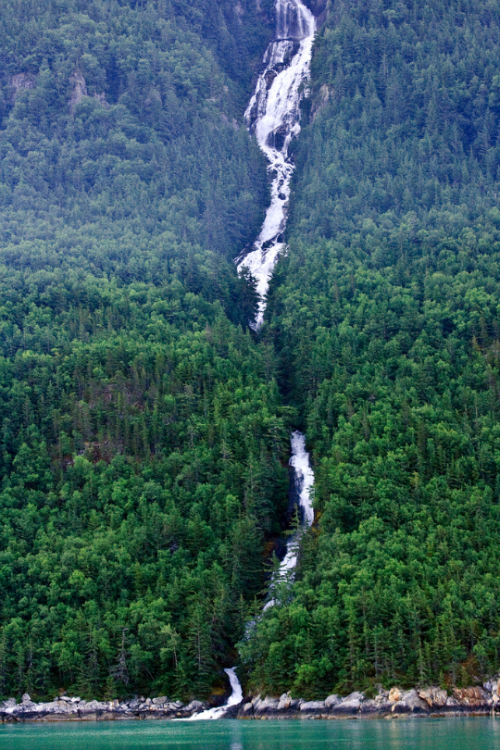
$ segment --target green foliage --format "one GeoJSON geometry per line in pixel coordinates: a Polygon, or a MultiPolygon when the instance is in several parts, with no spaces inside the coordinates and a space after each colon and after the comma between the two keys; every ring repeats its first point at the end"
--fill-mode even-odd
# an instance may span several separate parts
{"type": "Polygon", "coordinates": [[[270,32],[269,2],[259,12],[253,2],[123,2],[119,0],[44,0],[3,3],[0,9],[1,126],[0,131],[0,483],[0,588],[0,695],[50,696],[62,688],[92,696],[154,691],[180,697],[209,695],[262,588],[267,540],[279,531],[287,490],[286,458],[289,411],[281,407],[272,348],[254,342],[246,326],[257,304],[252,278],[238,278],[232,259],[257,232],[267,194],[263,156],[247,134],[241,115],[250,93],[252,66],[258,63],[270,32]]]}
{"type": "Polygon", "coordinates": [[[169,247],[186,255],[196,246],[231,258],[256,235],[267,194],[262,153],[249,139],[241,115],[250,91],[251,63],[258,60],[269,32],[251,1],[239,2],[240,16],[230,4],[197,3],[159,1],[143,5],[100,0],[44,0],[38,3],[5,2],[0,10],[0,82],[2,95],[0,196],[3,256],[26,269],[81,263],[83,254],[92,273],[143,279],[169,247]],[[237,44],[238,54],[228,53],[237,44]]]}
{"type": "MultiPolygon", "coordinates": [[[[280,408],[272,354],[264,344],[256,346],[249,335],[230,323],[219,306],[185,292],[176,281],[160,290],[139,283],[120,290],[107,284],[84,287],[89,301],[56,311],[33,305],[24,320],[23,344],[0,359],[0,415],[3,425],[0,564],[2,592],[2,694],[28,689],[41,696],[62,686],[90,695],[100,693],[110,675],[115,677],[114,690],[151,689],[173,695],[204,694],[213,686],[215,671],[241,633],[245,614],[263,585],[262,559],[266,537],[279,531],[279,516],[286,508],[287,472],[283,465],[287,448],[287,413],[280,408]]],[[[12,348],[13,337],[4,337],[5,349],[12,348]]]]}
{"type": "Polygon", "coordinates": [[[404,684],[472,682],[497,670],[500,641],[499,583],[495,551],[499,545],[500,438],[498,397],[500,385],[500,239],[497,207],[498,115],[495,104],[499,11],[489,3],[408,2],[332,4],[317,44],[307,126],[297,148],[298,164],[290,229],[290,252],[276,270],[268,313],[268,331],[280,356],[283,392],[300,411],[314,459],[317,524],[305,542],[292,602],[267,610],[252,639],[240,648],[254,687],[279,693],[292,686],[296,694],[322,697],[329,692],[398,681],[404,684]]]}

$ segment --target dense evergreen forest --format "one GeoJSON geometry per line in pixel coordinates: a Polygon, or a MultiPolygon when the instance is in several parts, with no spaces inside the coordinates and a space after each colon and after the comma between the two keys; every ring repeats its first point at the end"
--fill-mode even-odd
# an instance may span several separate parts
{"type": "Polygon", "coordinates": [[[219,2],[120,2],[116,0],[15,0],[0,7],[1,110],[0,321],[1,516],[0,539],[0,695],[51,696],[61,688],[92,696],[154,691],[172,696],[208,695],[220,681],[218,669],[234,660],[234,645],[264,583],[262,557],[280,530],[287,503],[288,410],[281,405],[272,346],[252,340],[247,328],[257,300],[251,279],[238,279],[232,259],[257,233],[267,196],[264,158],[249,137],[241,114],[252,90],[252,71],[257,67],[274,24],[271,4],[219,2]]]}
{"type": "Polygon", "coordinates": [[[288,232],[289,250],[275,270],[262,334],[247,329],[256,307],[255,283],[248,275],[238,279],[232,259],[257,236],[269,195],[264,159],[241,118],[274,23],[272,0],[4,0],[0,8],[0,588],[0,698],[27,692],[40,699],[65,689],[89,698],[141,693],[203,698],[222,688],[221,668],[239,661],[248,689],[315,697],[378,684],[470,684],[499,669],[500,587],[496,561],[500,540],[500,211],[498,207],[500,99],[500,9],[490,0],[329,0],[310,3],[320,19],[300,137],[294,144],[295,174],[288,232]],[[289,432],[304,428],[314,460],[316,523],[304,537],[296,581],[275,591],[276,605],[260,614],[250,632],[244,626],[260,607],[273,546],[287,519],[289,432]]]}
{"type": "Polygon", "coordinates": [[[496,561],[500,540],[500,313],[499,110],[500,14],[496,3],[431,0],[427,2],[347,2],[332,0],[315,49],[308,123],[297,144],[294,203],[289,230],[290,252],[277,268],[267,317],[268,337],[279,355],[283,395],[298,408],[315,461],[316,524],[303,547],[300,578],[293,588],[293,599],[266,612],[252,641],[241,646],[251,684],[277,694],[292,687],[296,694],[318,696],[376,684],[471,684],[499,668],[500,626],[500,582],[496,561]]]}

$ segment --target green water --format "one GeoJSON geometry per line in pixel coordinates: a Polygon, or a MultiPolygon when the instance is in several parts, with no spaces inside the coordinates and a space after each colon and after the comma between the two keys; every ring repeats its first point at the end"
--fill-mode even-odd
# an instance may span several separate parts
{"type": "Polygon", "coordinates": [[[313,750],[330,748],[334,750],[429,750],[493,750],[500,747],[500,719],[488,718],[452,718],[448,719],[431,719],[344,721],[276,721],[156,722],[117,722],[10,725],[0,726],[0,750],[147,750],[151,749],[212,750],[313,750]]]}

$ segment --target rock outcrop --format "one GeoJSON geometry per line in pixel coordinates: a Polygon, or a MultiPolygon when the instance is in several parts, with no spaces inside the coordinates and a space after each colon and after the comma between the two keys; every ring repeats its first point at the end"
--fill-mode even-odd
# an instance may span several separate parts
{"type": "Polygon", "coordinates": [[[420,716],[480,714],[486,715],[494,712],[496,707],[500,702],[500,681],[496,678],[486,683],[481,687],[472,687],[453,690],[453,695],[448,695],[447,691],[434,686],[408,690],[395,686],[388,691],[381,688],[375,698],[366,698],[362,692],[355,692],[343,698],[336,695],[330,695],[324,700],[305,701],[292,698],[290,693],[285,693],[279,698],[257,696],[240,707],[237,718],[246,719],[295,718],[308,719],[377,718],[396,718],[407,715],[420,716]]]}
{"type": "Polygon", "coordinates": [[[15,101],[19,93],[25,90],[29,90],[34,88],[36,80],[35,76],[31,74],[25,73],[20,73],[13,76],[10,82],[13,91],[12,96],[12,101],[15,101]]]}
{"type": "MultiPolygon", "coordinates": [[[[342,698],[333,694],[322,700],[305,700],[292,697],[291,693],[285,693],[278,697],[260,695],[248,697],[242,704],[235,705],[223,718],[258,719],[314,719],[395,718],[407,716],[434,716],[478,714],[485,715],[494,713],[500,702],[500,680],[496,677],[483,685],[464,688],[454,688],[451,695],[444,689],[434,686],[405,690],[395,685],[390,691],[380,688],[375,698],[367,698],[363,692],[354,692],[342,698]]],[[[49,702],[35,703],[26,692],[19,704],[13,697],[0,704],[0,722],[80,720],[131,719],[167,719],[188,718],[209,708],[206,703],[194,700],[187,705],[164,696],[151,698],[137,697],[130,700],[88,701],[65,695],[60,696],[49,702]]]]}
{"type": "Polygon", "coordinates": [[[72,114],[76,106],[81,102],[84,97],[88,96],[87,86],[83,75],[76,70],[70,77],[70,84],[73,90],[72,95],[69,101],[69,107],[72,114]]]}
{"type": "Polygon", "coordinates": [[[186,705],[179,701],[171,701],[165,696],[151,699],[140,697],[121,702],[117,699],[110,701],[82,700],[78,697],[61,696],[49,702],[37,703],[33,702],[28,694],[24,694],[21,703],[17,703],[15,699],[11,698],[0,704],[0,722],[10,722],[34,720],[46,721],[75,720],[136,719],[164,719],[187,718],[206,709],[208,704],[195,700],[186,705]]]}

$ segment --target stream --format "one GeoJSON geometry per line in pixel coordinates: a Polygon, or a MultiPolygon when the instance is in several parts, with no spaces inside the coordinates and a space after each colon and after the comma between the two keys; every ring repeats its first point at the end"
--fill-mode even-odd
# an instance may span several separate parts
{"type": "MultiPolygon", "coordinates": [[[[309,76],[313,42],[316,25],[314,16],[301,0],[276,0],[276,37],[268,46],[263,58],[264,68],[258,79],[255,91],[245,113],[246,122],[269,162],[268,170],[271,176],[271,202],[259,235],[251,251],[245,257],[236,259],[238,271],[247,268],[256,280],[259,303],[255,319],[250,325],[257,333],[262,326],[270,277],[280,254],[285,251],[284,235],[290,196],[290,182],[294,168],[289,152],[290,141],[300,133],[300,104],[303,94],[303,87],[309,76]]],[[[273,592],[280,581],[293,579],[293,572],[297,564],[300,540],[304,530],[312,525],[314,518],[311,494],[314,478],[305,444],[305,436],[296,430],[291,437],[291,452],[290,465],[294,471],[295,488],[297,492],[300,523],[287,545],[287,552],[272,580],[269,589],[269,598],[263,609],[267,609],[275,603],[273,592]]],[[[222,719],[230,707],[242,702],[242,690],[234,669],[226,669],[233,692],[225,705],[205,711],[193,717],[192,721],[222,719]]]]}
{"type": "Polygon", "coordinates": [[[268,170],[272,178],[271,202],[259,235],[250,253],[236,261],[239,272],[246,267],[257,281],[257,291],[259,295],[259,305],[256,317],[251,326],[256,332],[262,326],[270,277],[280,254],[285,251],[284,237],[290,194],[290,181],[295,167],[289,156],[290,141],[300,132],[300,104],[303,94],[303,84],[308,80],[316,25],[314,16],[301,0],[276,0],[276,12],[277,18],[276,37],[268,46],[263,59],[264,69],[259,77],[254,94],[245,113],[247,124],[269,162],[268,170]]]}

